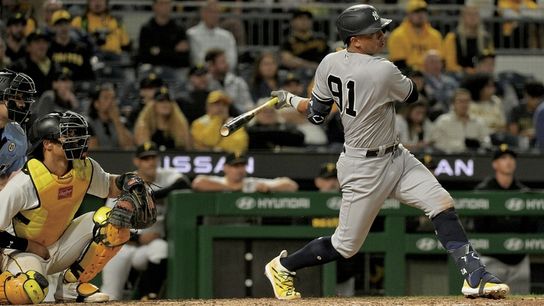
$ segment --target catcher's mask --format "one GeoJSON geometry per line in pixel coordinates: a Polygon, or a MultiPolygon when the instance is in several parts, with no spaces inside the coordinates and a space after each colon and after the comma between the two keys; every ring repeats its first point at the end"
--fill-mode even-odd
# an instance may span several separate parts
{"type": "Polygon", "coordinates": [[[34,122],[29,132],[29,137],[31,144],[28,154],[30,158],[36,154],[40,154],[38,148],[41,149],[43,140],[50,140],[59,142],[61,144],[67,159],[70,160],[84,159],[88,146],[87,142],[89,137],[88,130],[88,124],[84,117],[72,111],[68,111],[63,113],[52,113],[45,115],[34,122]]]}
{"type": "Polygon", "coordinates": [[[7,69],[0,71],[0,84],[5,84],[4,86],[0,86],[3,90],[3,95],[2,99],[5,103],[8,111],[8,119],[20,123],[24,123],[29,119],[30,107],[35,101],[35,97],[36,91],[34,81],[27,75],[23,73],[17,73],[7,69]]]}

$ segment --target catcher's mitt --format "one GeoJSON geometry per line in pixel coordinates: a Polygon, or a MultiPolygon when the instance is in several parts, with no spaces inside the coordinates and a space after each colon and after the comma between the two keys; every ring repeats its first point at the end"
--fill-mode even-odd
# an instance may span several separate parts
{"type": "Polygon", "coordinates": [[[141,178],[132,173],[126,173],[119,178],[122,180],[122,194],[117,198],[116,203],[110,214],[109,222],[115,225],[122,227],[136,229],[141,229],[149,227],[156,222],[157,210],[152,195],[141,178]]]}

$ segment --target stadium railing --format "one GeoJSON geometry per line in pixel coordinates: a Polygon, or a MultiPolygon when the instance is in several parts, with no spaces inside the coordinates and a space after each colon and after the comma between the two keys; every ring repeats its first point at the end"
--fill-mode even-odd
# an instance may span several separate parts
{"type": "MultiPolygon", "coordinates": [[[[340,195],[309,192],[269,194],[225,193],[189,193],[177,192],[169,197],[167,224],[169,235],[169,251],[167,293],[168,298],[212,298],[214,293],[212,271],[219,268],[213,265],[213,242],[222,239],[235,239],[246,240],[259,239],[282,240],[304,239],[309,240],[319,236],[333,234],[334,228],[315,228],[310,226],[260,225],[205,225],[200,221],[206,217],[330,217],[337,216],[340,203],[340,195]]],[[[406,254],[446,254],[433,233],[406,233],[405,222],[407,217],[422,215],[420,211],[393,200],[387,200],[379,214],[384,217],[384,232],[371,232],[362,248],[362,252],[383,252],[385,272],[384,281],[385,295],[392,296],[406,295],[406,254]]],[[[544,193],[474,192],[452,192],[459,216],[544,216],[544,193]]],[[[544,240],[541,235],[534,233],[529,234],[513,233],[500,234],[492,233],[497,229],[490,229],[489,233],[470,233],[472,245],[482,254],[544,254],[544,240]]],[[[336,269],[334,264],[328,264],[323,267],[321,292],[324,297],[334,295],[336,269]]],[[[450,259],[449,261],[449,293],[453,295],[460,294],[461,276],[450,259]]],[[[262,272],[255,277],[263,278],[262,272]]]]}

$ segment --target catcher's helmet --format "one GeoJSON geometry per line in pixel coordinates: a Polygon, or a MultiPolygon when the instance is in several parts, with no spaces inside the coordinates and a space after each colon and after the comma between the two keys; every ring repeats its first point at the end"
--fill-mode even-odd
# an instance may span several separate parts
{"type": "Polygon", "coordinates": [[[84,159],[84,154],[88,148],[87,142],[89,137],[88,130],[88,124],[84,117],[72,111],[68,111],[63,113],[50,113],[41,117],[35,121],[29,131],[29,140],[31,145],[28,152],[28,157],[35,157],[40,155],[43,140],[50,140],[59,141],[61,144],[67,159],[69,160],[84,159]]]}
{"type": "Polygon", "coordinates": [[[338,17],[336,21],[336,27],[341,39],[346,43],[347,43],[350,37],[358,35],[371,34],[381,30],[389,24],[392,20],[379,17],[377,10],[372,5],[360,4],[358,5],[354,5],[344,10],[338,17]]]}
{"type": "Polygon", "coordinates": [[[21,123],[25,122],[29,119],[30,107],[35,101],[34,96],[36,92],[34,81],[27,75],[23,73],[17,73],[8,69],[4,69],[0,71],[0,89],[2,92],[2,100],[5,101],[8,112],[8,119],[21,123]]]}

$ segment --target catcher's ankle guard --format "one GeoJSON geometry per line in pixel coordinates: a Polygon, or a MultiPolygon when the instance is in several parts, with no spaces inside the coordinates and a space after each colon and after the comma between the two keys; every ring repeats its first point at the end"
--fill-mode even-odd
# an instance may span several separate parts
{"type": "Polygon", "coordinates": [[[107,207],[102,207],[97,210],[93,216],[93,221],[95,222],[94,237],[78,260],[74,263],[66,271],[64,277],[64,282],[88,282],[94,278],[103,268],[106,263],[120,250],[121,246],[129,240],[131,231],[127,228],[122,228],[108,222],[111,209],[107,207]]]}
{"type": "Polygon", "coordinates": [[[7,271],[0,274],[0,304],[37,304],[42,302],[45,298],[48,292],[48,288],[49,284],[46,278],[38,272],[31,270],[24,273],[19,273],[14,276],[11,272],[7,271]]]}

